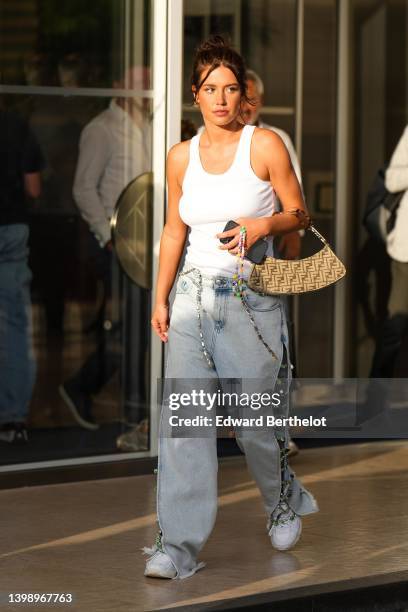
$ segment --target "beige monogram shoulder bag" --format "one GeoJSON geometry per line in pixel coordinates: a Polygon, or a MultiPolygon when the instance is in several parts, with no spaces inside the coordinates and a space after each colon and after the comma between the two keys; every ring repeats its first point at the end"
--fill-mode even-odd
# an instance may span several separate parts
{"type": "MultiPolygon", "coordinates": [[[[250,288],[257,292],[270,295],[279,294],[299,294],[319,290],[340,280],[346,273],[346,268],[333,251],[327,241],[314,227],[309,218],[309,225],[305,228],[312,232],[323,244],[323,248],[312,256],[296,260],[285,260],[267,256],[262,263],[254,265],[247,283],[250,288]]],[[[288,211],[289,213],[298,216],[297,211],[288,211]]]]}

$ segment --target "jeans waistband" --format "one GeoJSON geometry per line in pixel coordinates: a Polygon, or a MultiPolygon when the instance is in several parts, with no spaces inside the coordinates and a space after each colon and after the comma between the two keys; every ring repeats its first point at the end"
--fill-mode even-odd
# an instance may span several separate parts
{"type": "MultiPolygon", "coordinates": [[[[187,265],[183,267],[179,275],[193,276],[198,280],[199,277],[198,272],[201,276],[203,286],[214,288],[226,288],[233,289],[233,279],[231,275],[230,277],[219,275],[207,275],[197,268],[187,265]]],[[[244,283],[245,285],[245,278],[244,283]]]]}

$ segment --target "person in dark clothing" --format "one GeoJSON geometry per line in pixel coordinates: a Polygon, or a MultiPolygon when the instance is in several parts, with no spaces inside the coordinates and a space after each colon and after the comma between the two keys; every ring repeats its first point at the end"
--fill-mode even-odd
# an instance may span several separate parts
{"type": "Polygon", "coordinates": [[[35,363],[32,343],[30,286],[31,274],[28,264],[28,238],[29,234],[27,196],[36,198],[40,195],[41,185],[40,171],[44,168],[44,159],[37,143],[27,124],[16,114],[0,109],[0,132],[2,136],[0,140],[0,373],[0,441],[15,442],[27,440],[26,420],[35,378],[35,363]]]}

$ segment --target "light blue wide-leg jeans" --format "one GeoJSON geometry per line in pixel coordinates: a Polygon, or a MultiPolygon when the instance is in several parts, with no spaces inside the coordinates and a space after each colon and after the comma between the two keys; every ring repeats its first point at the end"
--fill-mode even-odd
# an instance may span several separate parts
{"type": "MultiPolygon", "coordinates": [[[[209,366],[203,354],[197,316],[198,278],[194,271],[178,277],[168,334],[168,354],[165,375],[165,379],[205,379],[206,388],[213,381],[215,390],[219,379],[235,378],[256,380],[258,391],[274,389],[278,380],[285,371],[285,385],[290,383],[290,365],[288,351],[288,337],[284,306],[281,297],[260,295],[246,288],[246,302],[264,339],[276,355],[275,359],[261,342],[239,298],[233,295],[231,278],[202,276],[201,317],[205,345],[214,362],[213,369],[209,366]]],[[[217,513],[217,463],[216,430],[211,436],[190,438],[170,437],[168,431],[169,402],[163,402],[160,426],[158,462],[157,501],[158,520],[161,533],[161,547],[170,557],[177,571],[177,578],[185,578],[195,573],[203,564],[197,562],[197,557],[212,531],[217,513]]],[[[236,440],[246,457],[248,467],[261,492],[268,519],[278,504],[282,490],[281,453],[274,430],[268,427],[258,431],[245,433],[236,440]]],[[[317,511],[318,507],[313,497],[300,483],[288,466],[290,485],[288,504],[298,515],[305,515],[317,511]]]]}

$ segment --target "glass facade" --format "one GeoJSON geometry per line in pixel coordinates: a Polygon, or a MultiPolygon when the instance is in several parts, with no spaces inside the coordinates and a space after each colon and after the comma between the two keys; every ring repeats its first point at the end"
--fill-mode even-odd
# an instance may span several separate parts
{"type": "MultiPolygon", "coordinates": [[[[337,6],[335,0],[325,2],[305,2],[304,7],[303,83],[302,126],[302,169],[306,200],[317,228],[334,245],[334,239],[336,207],[335,186],[336,140],[336,93],[337,55],[337,6]]],[[[295,321],[297,341],[297,372],[300,377],[330,377],[333,373],[334,288],[330,287],[323,291],[304,295],[299,298],[297,317],[295,321]]],[[[303,241],[304,256],[311,254],[320,248],[314,236],[307,232],[303,241]]]]}
{"type": "MultiPolygon", "coordinates": [[[[7,443],[8,430],[0,433],[0,466],[65,459],[139,457],[148,455],[152,412],[152,341],[150,327],[151,293],[155,282],[135,283],[122,269],[111,243],[110,219],[121,196],[132,193],[135,178],[153,171],[156,143],[168,149],[168,134],[153,134],[155,118],[166,100],[154,105],[153,47],[160,34],[154,30],[155,16],[162,6],[169,10],[171,0],[101,0],[91,5],[75,0],[0,0],[0,111],[4,125],[23,125],[37,147],[38,167],[29,166],[23,176],[41,174],[41,189],[36,194],[25,180],[20,185],[25,194],[29,238],[24,281],[24,315],[18,316],[18,299],[10,294],[10,260],[4,254],[10,217],[0,217],[0,374],[0,426],[20,416],[28,421],[28,444],[7,443]],[[13,384],[16,396],[30,397],[18,410],[13,405],[13,384]],[[21,372],[14,368],[12,355],[21,356],[21,372]],[[11,332],[24,318],[20,339],[11,332]]],[[[378,168],[387,162],[408,120],[408,1],[346,0],[348,19],[346,34],[340,27],[340,11],[345,5],[335,0],[184,0],[180,23],[173,23],[166,12],[168,48],[181,38],[183,51],[178,64],[166,67],[168,83],[177,69],[182,75],[181,99],[182,139],[190,138],[202,124],[199,111],[192,103],[190,76],[194,48],[208,35],[218,33],[228,37],[263,81],[262,122],[285,131],[294,143],[300,161],[304,194],[317,228],[348,258],[347,298],[341,312],[344,341],[344,375],[367,376],[380,322],[385,315],[390,281],[389,262],[384,251],[369,241],[361,222],[368,189],[378,168]],[[339,203],[337,178],[339,147],[339,50],[348,49],[349,126],[347,136],[348,200],[339,203]],[[340,205],[347,207],[349,230],[345,244],[336,244],[340,205]]],[[[297,376],[303,377],[332,377],[335,367],[336,288],[294,299],[293,313],[297,376]]],[[[151,201],[130,218],[127,232],[133,233],[139,259],[154,271],[158,252],[153,247],[151,201]]],[[[164,196],[153,200],[165,217],[164,187],[156,172],[152,188],[164,196]]],[[[312,253],[319,246],[308,233],[302,242],[302,257],[312,253]]],[[[3,169],[9,166],[8,152],[3,150],[3,169]]],[[[2,171],[3,189],[11,177],[2,171]]],[[[404,375],[404,356],[400,357],[399,372],[404,375]]],[[[167,115],[167,125],[180,121],[167,115]]]]}
{"type": "MultiPolygon", "coordinates": [[[[387,165],[408,121],[408,2],[403,0],[378,3],[373,1],[353,2],[351,15],[353,60],[352,69],[354,119],[350,134],[353,168],[352,198],[354,235],[353,240],[353,304],[351,312],[351,337],[356,340],[349,348],[351,369],[357,376],[367,377],[370,371],[375,342],[387,312],[387,304],[390,292],[390,260],[383,245],[370,238],[362,223],[367,194],[379,169],[387,165]]],[[[405,338],[396,366],[395,374],[400,377],[408,376],[407,362],[408,346],[405,338]]]]}
{"type": "MultiPolygon", "coordinates": [[[[152,169],[152,23],[150,2],[142,0],[103,0],[91,6],[75,0],[0,1],[0,34],[1,112],[10,117],[18,117],[39,146],[43,160],[40,194],[34,199],[27,196],[31,282],[31,301],[27,306],[32,323],[32,340],[36,366],[35,382],[28,406],[20,406],[21,416],[26,416],[29,430],[28,445],[2,444],[1,464],[69,458],[148,450],[150,336],[149,332],[151,287],[137,286],[123,273],[111,244],[110,220],[120,195],[134,178],[152,169]]],[[[0,406],[0,423],[8,420],[7,406],[0,406]]],[[[18,402],[12,391],[11,402],[18,402]]],[[[11,335],[10,321],[5,321],[11,335]]]]}
{"type": "Polygon", "coordinates": [[[255,71],[262,78],[264,86],[264,104],[261,117],[268,123],[272,123],[286,130],[293,139],[295,126],[296,66],[296,29],[297,25],[296,2],[291,0],[271,2],[265,2],[261,0],[224,1],[215,3],[199,2],[188,0],[184,4],[184,31],[183,116],[199,127],[201,117],[198,109],[191,105],[192,99],[190,79],[194,49],[204,37],[212,33],[219,33],[230,39],[245,58],[247,67],[255,71]]]}

